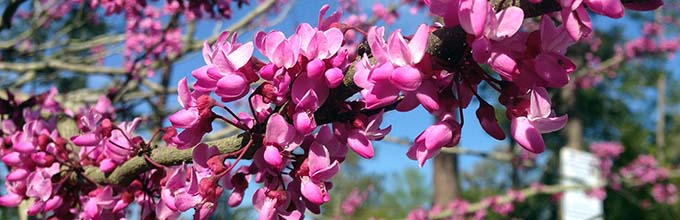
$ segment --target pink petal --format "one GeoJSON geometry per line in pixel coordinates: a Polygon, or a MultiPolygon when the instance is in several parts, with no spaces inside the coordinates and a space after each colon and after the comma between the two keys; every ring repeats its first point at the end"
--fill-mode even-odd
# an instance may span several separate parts
{"type": "Polygon", "coordinates": [[[558,54],[562,54],[566,53],[566,49],[574,42],[567,32],[564,27],[555,27],[553,22],[551,18],[546,15],[544,15],[541,19],[540,29],[541,47],[544,51],[554,52],[558,54]]]}
{"type": "Polygon", "coordinates": [[[487,63],[491,55],[490,47],[490,43],[488,39],[484,37],[480,37],[476,39],[475,39],[472,44],[472,52],[473,58],[476,62],[481,63],[487,63]]]}
{"type": "Polygon", "coordinates": [[[318,27],[320,30],[325,30],[329,28],[333,23],[338,23],[340,20],[342,16],[342,11],[338,10],[332,13],[331,15],[324,19],[323,17],[327,11],[330,7],[326,3],[320,10],[319,12],[318,27]]]}
{"type": "Polygon", "coordinates": [[[192,152],[192,159],[194,163],[204,168],[208,168],[209,167],[207,163],[208,160],[213,156],[219,154],[219,149],[215,146],[209,146],[206,144],[200,143],[202,144],[197,145],[192,152]]]}
{"type": "Polygon", "coordinates": [[[355,67],[355,73],[353,77],[353,80],[356,85],[362,88],[367,89],[373,87],[373,82],[369,81],[369,74],[371,70],[371,66],[366,55],[364,54],[361,59],[361,60],[356,63],[354,67],[355,67]]]}
{"type": "MultiPolygon", "coordinates": [[[[101,137],[98,137],[95,133],[89,132],[91,133],[86,133],[78,136],[74,136],[70,139],[75,145],[82,146],[93,146],[97,145],[101,141],[101,137]]],[[[21,147],[25,149],[26,146],[21,147]]],[[[14,145],[18,145],[20,143],[18,143],[14,145]]],[[[22,143],[24,142],[19,142],[22,143]]]]}
{"type": "Polygon", "coordinates": [[[268,57],[269,54],[268,54],[266,46],[267,33],[263,32],[264,31],[260,31],[256,33],[254,39],[255,43],[255,47],[265,56],[268,57]]]}
{"type": "Polygon", "coordinates": [[[489,4],[486,0],[460,0],[460,7],[458,16],[460,20],[460,24],[463,29],[468,33],[477,36],[481,35],[485,25],[486,21],[489,4]]]}
{"type": "MultiPolygon", "coordinates": [[[[31,153],[35,151],[35,147],[32,142],[26,141],[19,141],[21,142],[15,143],[11,147],[15,150],[22,153],[31,153]]],[[[87,134],[79,136],[77,136],[76,140],[80,140],[79,137],[81,137],[84,139],[82,143],[90,143],[94,142],[91,137],[95,135],[92,133],[87,133],[87,134]],[[85,137],[82,136],[87,136],[85,137]]],[[[90,146],[92,145],[87,145],[90,146]]]]}
{"type": "Polygon", "coordinates": [[[10,166],[15,166],[21,163],[23,159],[21,157],[21,153],[17,152],[11,152],[2,156],[2,162],[10,166]]]}
{"type": "Polygon", "coordinates": [[[212,60],[211,53],[212,55],[212,50],[211,46],[210,46],[208,41],[207,40],[203,42],[202,55],[203,58],[205,63],[208,64],[212,64],[212,60]]]}
{"type": "Polygon", "coordinates": [[[13,170],[5,177],[7,181],[13,182],[15,181],[24,180],[29,174],[29,173],[26,169],[20,168],[18,168],[13,170]]]}
{"type": "Polygon", "coordinates": [[[343,33],[338,29],[336,28],[330,28],[324,32],[326,39],[328,43],[326,48],[330,54],[328,55],[330,56],[336,53],[341,48],[344,37],[343,33]]]}
{"type": "Polygon", "coordinates": [[[361,94],[366,104],[366,109],[373,109],[387,105],[392,103],[396,101],[398,97],[399,91],[390,84],[384,83],[380,84],[377,84],[369,90],[362,90],[361,94]]]}
{"type": "Polygon", "coordinates": [[[101,161],[99,166],[101,171],[105,173],[107,173],[111,172],[118,166],[112,159],[108,158],[105,159],[101,161]]]}
{"type": "Polygon", "coordinates": [[[28,208],[26,212],[29,216],[33,216],[36,215],[42,211],[44,207],[44,202],[42,201],[34,201],[28,208]]]}
{"type": "Polygon", "coordinates": [[[269,164],[277,168],[279,168],[282,166],[283,162],[282,156],[277,148],[271,145],[267,145],[265,148],[264,155],[264,160],[269,164]]]}
{"type": "Polygon", "coordinates": [[[232,63],[235,68],[235,69],[239,69],[245,65],[250,59],[252,55],[254,48],[252,42],[248,42],[245,44],[241,45],[237,48],[231,51],[228,56],[229,61],[232,63]]]}
{"type": "Polygon", "coordinates": [[[369,80],[375,82],[385,81],[389,80],[392,76],[394,71],[394,67],[391,63],[387,62],[377,67],[372,69],[369,76],[369,80]]]}
{"type": "MultiPolygon", "coordinates": [[[[214,66],[210,65],[206,65],[192,71],[192,76],[197,79],[194,85],[194,90],[199,91],[208,92],[214,90],[216,85],[217,80],[213,79],[207,71],[219,71],[214,66]]],[[[192,105],[191,101],[193,101],[189,95],[189,99],[181,100],[178,95],[178,101],[181,103],[182,107],[188,107],[192,105]]],[[[181,89],[187,91],[187,94],[191,94],[188,92],[188,88],[182,88],[178,86],[178,91],[181,89]]]]}
{"type": "Polygon", "coordinates": [[[390,60],[394,65],[398,66],[413,65],[411,54],[408,46],[406,42],[401,34],[399,29],[391,34],[388,40],[387,50],[390,60]]]}
{"type": "Polygon", "coordinates": [[[489,60],[489,64],[503,79],[511,81],[516,76],[520,74],[517,62],[513,58],[506,54],[502,53],[492,53],[492,54],[489,60]]]}
{"type": "Polygon", "coordinates": [[[352,130],[349,134],[347,138],[347,143],[351,149],[355,152],[360,156],[366,159],[368,159],[372,158],[374,154],[374,150],[373,149],[372,144],[368,138],[363,134],[359,133],[360,132],[356,130],[352,130]]]}
{"type": "Polygon", "coordinates": [[[331,164],[330,154],[327,148],[323,145],[314,142],[309,149],[308,163],[310,176],[314,179],[320,181],[326,181],[333,177],[339,170],[339,165],[337,161],[333,161],[331,164]]]}
{"type": "Polygon", "coordinates": [[[241,204],[241,203],[243,199],[243,192],[237,191],[233,191],[235,192],[232,192],[228,199],[227,205],[228,203],[229,207],[235,207],[241,204]]]}
{"type": "Polygon", "coordinates": [[[422,76],[419,70],[414,68],[410,66],[402,66],[404,67],[399,67],[395,69],[390,78],[390,82],[398,88],[405,91],[414,91],[419,87],[422,82],[422,76]]]}
{"type": "Polygon", "coordinates": [[[187,81],[186,77],[183,77],[178,83],[178,102],[179,102],[181,106],[186,108],[190,106],[191,106],[192,100],[191,94],[189,90],[187,85],[187,81]]]}
{"type": "Polygon", "coordinates": [[[451,0],[431,0],[429,5],[430,13],[437,15],[442,16],[443,20],[447,27],[451,27],[455,26],[459,24],[458,13],[459,15],[459,1],[451,0]]]}
{"type": "Polygon", "coordinates": [[[274,143],[282,145],[286,145],[292,141],[295,135],[295,131],[293,127],[289,124],[286,121],[280,114],[274,112],[267,123],[267,126],[264,141],[266,143],[274,143]]]}
{"type": "Polygon", "coordinates": [[[63,200],[61,196],[55,195],[55,196],[45,202],[45,205],[43,211],[46,212],[52,211],[61,205],[63,200]]]}
{"type": "Polygon", "coordinates": [[[308,200],[314,204],[315,204],[319,205],[327,201],[329,201],[330,198],[327,193],[322,192],[321,188],[316,184],[310,181],[309,178],[303,178],[301,182],[301,192],[304,197],[308,200]]]}
{"type": "Polygon", "coordinates": [[[584,2],[588,7],[591,10],[596,13],[604,15],[613,18],[620,18],[624,16],[624,11],[623,4],[618,0],[585,0],[584,2]]]}
{"type": "Polygon", "coordinates": [[[193,208],[199,203],[201,199],[200,196],[193,196],[185,192],[184,192],[177,195],[176,194],[175,206],[177,207],[178,211],[183,212],[189,209],[193,208]]]}
{"type": "Polygon", "coordinates": [[[499,124],[495,116],[495,112],[492,106],[485,102],[480,102],[480,105],[476,112],[476,115],[484,131],[485,131],[494,138],[498,140],[502,140],[505,139],[505,134],[499,124]]]}
{"type": "Polygon", "coordinates": [[[426,24],[421,24],[414,35],[411,39],[408,45],[412,58],[412,63],[419,63],[423,57],[427,48],[427,45],[429,33],[429,28],[426,24]]]}
{"type": "MultiPolygon", "coordinates": [[[[181,128],[186,128],[195,124],[198,123],[199,118],[199,114],[198,109],[194,108],[189,108],[191,109],[183,109],[169,116],[169,120],[172,124],[173,126],[181,128]]],[[[93,143],[95,144],[87,145],[80,145],[83,146],[92,146],[97,143],[93,143]]],[[[74,144],[75,142],[77,140],[74,140],[74,144]]],[[[92,138],[94,137],[89,137],[92,138]]],[[[79,145],[81,144],[76,144],[79,145]]]]}
{"type": "Polygon", "coordinates": [[[562,9],[562,17],[566,28],[569,34],[574,41],[578,41],[581,37],[585,37],[589,35],[592,31],[592,25],[588,14],[584,7],[580,6],[574,11],[566,10],[562,9]]]}
{"type": "Polygon", "coordinates": [[[387,49],[384,40],[384,27],[371,27],[368,32],[367,41],[371,49],[371,53],[378,63],[388,62],[389,60],[387,49]]]}
{"type": "Polygon", "coordinates": [[[9,207],[15,207],[19,205],[23,200],[22,196],[12,193],[8,193],[8,194],[1,196],[0,197],[0,206],[9,207]]]}
{"type": "Polygon", "coordinates": [[[521,27],[524,16],[523,10],[519,7],[511,6],[495,14],[498,23],[496,32],[495,30],[494,40],[499,40],[507,38],[513,36],[519,29],[521,27]]]}
{"type": "Polygon", "coordinates": [[[569,82],[569,77],[565,68],[560,64],[565,62],[563,61],[569,58],[561,59],[560,55],[541,53],[535,59],[535,66],[536,74],[548,83],[548,86],[553,87],[561,87],[565,85],[569,82]]]}
{"type": "Polygon", "coordinates": [[[183,188],[185,185],[186,170],[186,166],[182,165],[173,172],[172,173],[167,181],[165,185],[166,188],[171,189],[176,189],[183,188]]]}
{"type": "Polygon", "coordinates": [[[38,198],[42,201],[45,201],[51,197],[52,193],[52,182],[48,179],[44,177],[41,173],[37,173],[33,172],[31,176],[30,174],[27,180],[28,184],[26,192],[26,195],[31,197],[38,198]]]}
{"type": "Polygon", "coordinates": [[[448,124],[450,122],[439,122],[432,125],[425,130],[422,134],[425,140],[425,147],[429,150],[438,150],[448,144],[451,143],[453,130],[448,124]]]}
{"type": "Polygon", "coordinates": [[[542,133],[547,133],[559,130],[563,128],[566,124],[568,120],[568,116],[567,115],[563,115],[558,117],[540,118],[531,121],[534,126],[542,133]]]}
{"type": "Polygon", "coordinates": [[[510,132],[514,139],[524,148],[529,151],[533,153],[540,153],[544,151],[545,145],[540,132],[537,128],[534,127],[526,117],[516,117],[511,119],[511,127],[510,132]]]}
{"type": "Polygon", "coordinates": [[[302,112],[298,112],[293,115],[294,125],[297,131],[302,134],[308,134],[312,132],[316,128],[316,124],[314,120],[310,117],[306,111],[300,111],[302,112]]]}
{"type": "Polygon", "coordinates": [[[549,116],[552,112],[550,100],[550,97],[547,91],[544,87],[540,87],[534,86],[530,94],[530,103],[529,114],[528,118],[545,118],[549,116]]]}
{"type": "Polygon", "coordinates": [[[318,59],[313,59],[306,65],[306,69],[308,77],[314,79],[319,79],[325,69],[325,63],[322,61],[318,59]]]}
{"type": "Polygon", "coordinates": [[[271,60],[272,58],[276,57],[274,54],[278,47],[286,40],[285,36],[282,32],[278,31],[273,31],[269,33],[267,33],[263,43],[265,50],[261,52],[263,52],[265,56],[271,60]]]}
{"type": "Polygon", "coordinates": [[[248,91],[249,85],[247,81],[244,77],[239,74],[228,74],[217,82],[217,89],[215,90],[215,94],[221,97],[223,102],[228,102],[233,101],[239,99],[245,95],[248,91]]]}
{"type": "Polygon", "coordinates": [[[330,88],[335,88],[340,85],[343,81],[344,76],[342,70],[336,67],[334,68],[329,69],[324,73],[326,85],[330,88]]]}
{"type": "Polygon", "coordinates": [[[424,82],[422,86],[417,90],[416,97],[420,103],[427,111],[432,112],[438,111],[440,106],[439,103],[439,97],[435,88],[434,83],[428,80],[424,82]]]}

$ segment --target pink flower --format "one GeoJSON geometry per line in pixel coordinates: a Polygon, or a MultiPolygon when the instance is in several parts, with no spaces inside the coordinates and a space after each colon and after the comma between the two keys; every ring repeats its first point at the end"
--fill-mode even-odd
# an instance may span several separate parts
{"type": "Polygon", "coordinates": [[[350,193],[350,194],[345,197],[340,206],[341,210],[344,215],[351,215],[355,212],[356,208],[358,208],[367,197],[368,195],[366,190],[362,192],[357,189],[353,189],[350,193]]]}
{"type": "Polygon", "coordinates": [[[342,12],[341,10],[337,10],[334,12],[329,16],[325,18],[324,18],[326,13],[330,8],[329,4],[324,4],[321,8],[319,12],[318,23],[318,29],[323,31],[328,29],[334,24],[338,23],[340,20],[342,16],[342,12]]]}
{"type": "Polygon", "coordinates": [[[134,136],[133,133],[141,119],[136,118],[131,122],[123,122],[117,126],[119,129],[112,130],[110,136],[105,143],[103,152],[106,157],[107,158],[100,162],[100,168],[105,172],[113,171],[118,165],[124,163],[134,151],[136,149],[140,147],[141,139],[134,136]]]}
{"type": "Polygon", "coordinates": [[[460,139],[460,132],[461,126],[454,120],[452,115],[445,115],[441,120],[427,128],[420,134],[416,138],[413,145],[408,149],[407,155],[410,159],[418,161],[420,166],[422,167],[427,159],[431,158],[437,154],[442,147],[452,147],[457,144],[460,139]]]}
{"type": "Polygon", "coordinates": [[[488,18],[486,18],[486,23],[483,34],[476,38],[472,45],[472,51],[474,60],[480,63],[487,63],[505,79],[511,80],[519,73],[516,61],[512,57],[518,55],[511,52],[514,50],[508,50],[504,44],[509,44],[516,48],[518,44],[511,43],[509,38],[516,34],[521,25],[524,15],[522,9],[513,6],[502,10],[497,13],[493,13],[493,9],[489,6],[488,18]]]}
{"type": "Polygon", "coordinates": [[[511,118],[511,125],[510,132],[515,140],[523,147],[527,150],[533,153],[539,153],[543,152],[545,145],[541,133],[546,133],[555,131],[560,129],[567,123],[567,116],[554,116],[554,113],[551,108],[550,99],[549,95],[546,89],[542,87],[534,87],[530,93],[530,104],[526,116],[517,116],[511,118]]]}
{"type": "Polygon", "coordinates": [[[201,167],[191,167],[187,174],[187,167],[183,165],[173,171],[168,178],[167,182],[161,188],[161,199],[158,203],[164,203],[164,208],[177,212],[183,212],[191,208],[195,209],[194,219],[206,219],[215,210],[217,197],[221,195],[223,189],[217,185],[217,179],[208,172],[201,171],[201,167]]]}
{"type": "Polygon", "coordinates": [[[286,39],[284,34],[279,31],[273,31],[268,33],[258,32],[255,37],[255,45],[261,53],[271,61],[271,63],[280,68],[291,68],[297,64],[299,54],[300,54],[301,41],[299,35],[293,35],[286,39]]]}
{"type": "Polygon", "coordinates": [[[289,206],[293,201],[289,198],[290,194],[287,194],[286,191],[280,190],[276,190],[265,187],[257,190],[253,195],[252,202],[253,200],[253,208],[260,213],[258,220],[267,220],[290,219],[302,219],[304,212],[297,209],[289,210],[289,206]]]}
{"type": "Polygon", "coordinates": [[[343,135],[346,135],[347,145],[356,153],[362,157],[368,159],[372,158],[374,154],[374,150],[372,146],[371,140],[382,140],[391,130],[391,125],[382,129],[379,127],[382,122],[383,111],[379,113],[368,117],[360,113],[358,117],[353,121],[351,125],[347,125],[342,129],[343,135]]]}
{"type": "Polygon", "coordinates": [[[172,139],[174,143],[180,149],[184,149],[192,147],[199,143],[205,133],[212,131],[211,123],[215,118],[215,116],[211,109],[215,104],[213,99],[206,95],[198,91],[190,92],[187,85],[186,78],[182,78],[178,84],[178,100],[183,109],[169,116],[169,119],[173,126],[179,128],[183,128],[185,129],[172,139]]]}
{"type": "Polygon", "coordinates": [[[354,78],[356,85],[364,89],[360,92],[369,109],[381,107],[393,103],[396,99],[400,91],[413,91],[418,90],[423,81],[424,74],[416,67],[423,59],[427,45],[427,40],[429,33],[429,28],[425,25],[421,25],[408,43],[406,41],[398,30],[392,33],[389,38],[386,44],[383,39],[384,28],[371,28],[368,33],[368,41],[373,56],[377,61],[376,65],[371,64],[367,58],[362,58],[362,60],[355,65],[356,71],[354,78]]]}
{"type": "Polygon", "coordinates": [[[330,196],[329,196],[326,183],[339,171],[339,165],[338,161],[331,160],[328,149],[324,146],[315,142],[314,141],[309,149],[309,155],[306,161],[308,171],[306,174],[303,167],[298,173],[302,173],[301,180],[301,194],[309,201],[317,205],[330,201],[330,196]]]}
{"type": "Polygon", "coordinates": [[[257,77],[252,70],[249,63],[254,49],[252,41],[242,45],[235,42],[236,34],[232,36],[231,42],[227,42],[227,36],[229,36],[229,32],[223,32],[212,46],[208,45],[208,41],[204,42],[203,53],[204,60],[207,65],[193,71],[192,75],[198,79],[195,85],[196,91],[206,92],[215,91],[216,95],[220,96],[223,102],[230,102],[241,98],[248,92],[250,83],[256,81],[257,77]]]}
{"type": "Polygon", "coordinates": [[[581,3],[581,1],[571,0],[561,0],[560,2],[562,6],[561,16],[567,31],[569,35],[574,41],[578,41],[582,37],[587,37],[592,31],[592,24],[589,16],[585,8],[581,3]]]}
{"type": "Polygon", "coordinates": [[[275,113],[270,116],[266,129],[265,136],[263,140],[264,147],[263,158],[267,163],[277,169],[281,169],[284,164],[286,155],[282,155],[282,152],[291,152],[299,145],[294,143],[296,132],[292,125],[288,124],[284,118],[279,113],[275,113]]]}
{"type": "Polygon", "coordinates": [[[652,195],[657,202],[670,205],[674,204],[678,201],[677,189],[675,185],[671,183],[667,184],[654,184],[652,191],[652,195]]]}
{"type": "Polygon", "coordinates": [[[615,158],[619,156],[624,150],[623,146],[620,143],[616,142],[595,142],[590,145],[590,151],[596,155],[601,158],[615,158]]]}
{"type": "Polygon", "coordinates": [[[658,181],[668,179],[668,172],[666,169],[659,167],[658,163],[654,157],[650,155],[640,155],[631,163],[625,167],[620,170],[621,175],[625,177],[630,178],[642,184],[653,183],[658,181]]]}

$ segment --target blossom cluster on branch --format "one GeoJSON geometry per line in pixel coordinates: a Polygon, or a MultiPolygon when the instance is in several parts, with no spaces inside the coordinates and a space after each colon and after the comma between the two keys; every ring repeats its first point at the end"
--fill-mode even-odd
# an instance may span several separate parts
{"type": "MultiPolygon", "coordinates": [[[[384,27],[372,26],[364,29],[341,23],[342,14],[339,10],[326,17],[330,6],[322,6],[316,26],[303,22],[289,37],[280,31],[258,32],[253,41],[239,42],[236,33],[223,32],[214,43],[204,42],[202,53],[205,64],[192,71],[193,87],[185,77],[178,84],[178,99],[181,109],[169,116],[170,126],[147,140],[134,133],[140,119],[117,123],[111,100],[101,97],[96,105],[73,111],[65,110],[54,100],[57,90],[22,101],[10,95],[0,101],[2,120],[2,161],[10,167],[6,185],[9,193],[0,198],[0,206],[17,206],[22,200],[31,200],[29,214],[54,219],[95,219],[123,217],[129,204],[135,203],[141,207],[143,219],[176,219],[183,212],[194,208],[195,219],[206,219],[214,212],[221,194],[229,193],[228,205],[233,207],[242,204],[246,188],[258,185],[251,199],[260,219],[302,219],[307,212],[319,213],[322,205],[330,200],[331,178],[336,175],[350,150],[368,160],[374,156],[373,142],[381,140],[390,132],[391,126],[382,124],[384,114],[389,111],[407,112],[421,106],[437,119],[417,137],[406,154],[422,166],[443,148],[458,145],[464,120],[462,112],[475,98],[480,103],[476,116],[483,129],[493,138],[504,139],[507,135],[498,122],[494,107],[477,93],[481,84],[498,91],[498,102],[505,107],[505,116],[511,123],[510,136],[527,151],[540,154],[546,148],[541,134],[561,129],[567,121],[567,115],[556,116],[548,89],[564,87],[577,66],[564,55],[568,47],[593,32],[585,6],[594,12],[615,18],[622,17],[624,6],[636,10],[650,10],[659,7],[663,2],[654,0],[624,4],[617,0],[559,1],[561,16],[553,17],[546,14],[554,11],[525,11],[525,5],[494,5],[484,0],[432,0],[420,5],[429,7],[430,12],[443,18],[444,24],[429,25],[421,24],[413,35],[404,36],[399,29],[386,35],[384,27]],[[213,122],[220,121],[243,131],[233,149],[227,152],[223,142],[203,142],[203,137],[213,131],[213,122]],[[540,14],[540,29],[530,32],[521,29],[525,16],[540,14]],[[236,113],[229,108],[229,103],[244,99],[249,111],[236,113]],[[159,161],[160,151],[175,153],[176,160],[159,161]],[[363,35],[364,40],[354,46],[355,35],[347,36],[350,30],[363,35]],[[252,55],[257,49],[267,60],[261,60],[252,55]],[[159,136],[168,146],[153,145],[159,136]],[[487,71],[480,65],[488,65],[496,74],[487,71]]],[[[135,17],[125,26],[129,32],[161,39],[130,39],[136,42],[126,43],[130,53],[144,53],[136,62],[163,53],[177,52],[180,35],[172,25],[164,29],[158,20],[161,12],[142,1],[103,1],[108,13],[122,13],[135,17]]],[[[164,11],[211,9],[202,1],[191,1],[188,6],[171,0],[164,11]]],[[[217,4],[219,14],[227,18],[229,7],[217,4]]],[[[512,208],[491,202],[501,212],[512,208]]],[[[655,191],[676,190],[666,187],[655,191]]]]}

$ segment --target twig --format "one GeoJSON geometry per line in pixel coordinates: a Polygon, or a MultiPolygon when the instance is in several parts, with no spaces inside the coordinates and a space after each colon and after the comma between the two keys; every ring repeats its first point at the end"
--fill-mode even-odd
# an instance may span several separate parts
{"type": "Polygon", "coordinates": [[[51,59],[43,61],[22,63],[0,62],[0,69],[3,70],[18,72],[35,71],[51,68],[52,69],[56,69],[77,72],[77,73],[92,74],[120,75],[126,74],[126,70],[119,68],[115,68],[100,66],[69,63],[64,62],[60,60],[51,59]]]}
{"type": "Polygon", "coordinates": [[[12,24],[11,23],[13,17],[20,5],[26,1],[27,0],[11,0],[5,9],[2,15],[2,17],[0,17],[0,31],[11,28],[12,24]]]}

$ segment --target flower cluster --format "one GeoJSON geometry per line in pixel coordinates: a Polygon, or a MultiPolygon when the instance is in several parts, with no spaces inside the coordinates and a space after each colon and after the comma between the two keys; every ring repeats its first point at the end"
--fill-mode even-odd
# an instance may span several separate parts
{"type": "Polygon", "coordinates": [[[598,142],[590,144],[590,151],[598,158],[601,175],[606,178],[612,178],[611,174],[611,170],[613,167],[613,161],[623,152],[624,148],[620,143],[614,142],[598,142]]]}
{"type": "Polygon", "coordinates": [[[133,192],[140,193],[140,188],[131,187],[124,189],[107,186],[95,186],[87,178],[74,181],[83,167],[90,166],[98,167],[105,172],[109,172],[130,157],[131,153],[142,144],[142,138],[131,134],[139,120],[121,123],[117,126],[110,122],[116,118],[112,107],[106,97],[101,97],[96,105],[89,108],[83,108],[76,114],[64,109],[54,100],[58,90],[54,89],[21,102],[10,93],[8,100],[0,100],[3,104],[2,111],[3,115],[23,115],[2,120],[2,161],[10,169],[5,182],[8,193],[0,198],[0,206],[15,207],[23,200],[31,200],[27,215],[36,215],[40,214],[62,218],[81,219],[97,219],[103,216],[120,218],[125,216],[125,208],[135,197],[133,192]],[[63,136],[70,131],[76,132],[81,129],[82,134],[69,137],[63,136]],[[74,149],[79,146],[79,151],[74,149]],[[77,122],[71,121],[77,118],[77,122]]]}
{"type": "Polygon", "coordinates": [[[453,220],[472,219],[478,219],[476,220],[486,219],[489,210],[502,216],[506,216],[514,210],[514,203],[519,202],[523,202],[525,199],[525,195],[520,191],[510,190],[507,192],[508,198],[502,198],[499,196],[494,196],[482,198],[479,204],[481,208],[477,208],[475,212],[471,212],[467,209],[471,206],[471,202],[461,199],[455,199],[449,203],[446,207],[438,206],[432,207],[431,209],[427,210],[423,208],[418,208],[411,211],[406,219],[413,220],[425,220],[432,219],[431,216],[445,216],[441,214],[447,211],[446,217],[438,218],[439,219],[449,219],[453,220]]]}
{"type": "Polygon", "coordinates": [[[655,183],[657,181],[666,179],[668,176],[668,171],[665,169],[658,166],[658,163],[654,157],[650,155],[639,155],[632,163],[627,166],[622,168],[620,172],[622,176],[631,178],[637,182],[641,184],[655,183]]]}

